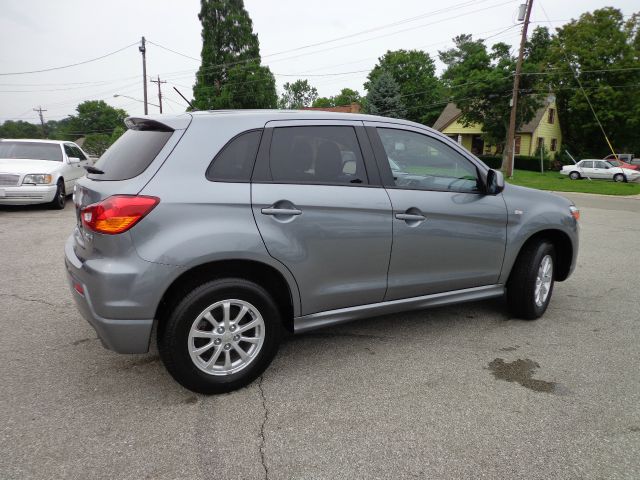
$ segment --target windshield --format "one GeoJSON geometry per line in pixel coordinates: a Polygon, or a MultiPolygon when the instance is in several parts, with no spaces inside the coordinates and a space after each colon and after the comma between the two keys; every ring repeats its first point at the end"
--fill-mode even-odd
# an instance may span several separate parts
{"type": "Polygon", "coordinates": [[[20,142],[2,141],[0,144],[0,158],[5,159],[29,159],[46,160],[62,162],[62,151],[58,144],[34,142],[20,142]]]}
{"type": "Polygon", "coordinates": [[[608,160],[607,163],[611,164],[613,166],[618,167],[622,166],[622,162],[615,160],[608,160]]]}

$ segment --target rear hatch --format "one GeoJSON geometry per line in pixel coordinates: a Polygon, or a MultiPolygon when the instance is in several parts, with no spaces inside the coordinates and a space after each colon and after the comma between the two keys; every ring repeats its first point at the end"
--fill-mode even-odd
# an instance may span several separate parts
{"type": "Polygon", "coordinates": [[[126,123],[128,129],[100,158],[94,165],[95,169],[78,181],[73,194],[77,224],[74,232],[75,242],[74,249],[77,256],[82,260],[98,255],[109,255],[113,249],[123,248],[122,241],[129,242],[129,232],[118,235],[109,235],[95,234],[85,229],[82,223],[82,212],[87,206],[98,203],[114,195],[137,195],[157,172],[179,141],[191,120],[191,115],[186,114],[180,116],[165,118],[151,117],[127,118],[126,123]]]}

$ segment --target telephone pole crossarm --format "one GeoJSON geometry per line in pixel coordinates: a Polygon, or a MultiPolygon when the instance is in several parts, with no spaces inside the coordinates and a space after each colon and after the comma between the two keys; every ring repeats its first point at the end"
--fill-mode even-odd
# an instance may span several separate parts
{"type": "Polygon", "coordinates": [[[161,81],[159,76],[158,74],[157,79],[158,80],[151,79],[149,80],[153,83],[157,83],[158,85],[158,91],[159,109],[161,115],[163,113],[162,104],[162,97],[161,84],[166,83],[168,82],[164,81],[161,81]]]}

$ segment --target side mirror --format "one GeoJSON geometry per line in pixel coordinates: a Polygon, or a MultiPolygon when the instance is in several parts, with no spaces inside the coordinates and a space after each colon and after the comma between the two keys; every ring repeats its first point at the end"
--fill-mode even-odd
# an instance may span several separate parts
{"type": "Polygon", "coordinates": [[[502,172],[496,170],[490,169],[487,174],[486,183],[486,193],[492,195],[496,195],[500,193],[504,190],[504,178],[502,172]]]}
{"type": "Polygon", "coordinates": [[[68,157],[68,160],[69,164],[76,164],[80,163],[80,159],[77,157],[68,157]]]}

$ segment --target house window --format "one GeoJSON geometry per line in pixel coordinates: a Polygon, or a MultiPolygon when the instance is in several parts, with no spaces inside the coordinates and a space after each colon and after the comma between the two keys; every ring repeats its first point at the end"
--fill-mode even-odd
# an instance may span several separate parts
{"type": "Polygon", "coordinates": [[[538,137],[537,145],[537,149],[540,150],[544,149],[544,138],[542,137],[538,137]]]}
{"type": "Polygon", "coordinates": [[[557,149],[557,138],[556,140],[555,138],[551,140],[550,150],[553,152],[555,152],[557,149]]]}
{"type": "Polygon", "coordinates": [[[555,109],[551,108],[550,108],[548,112],[548,122],[549,124],[553,124],[555,119],[555,109]]]}
{"type": "Polygon", "coordinates": [[[518,155],[520,154],[521,142],[521,138],[520,136],[516,136],[515,139],[514,155],[518,155]]]}

